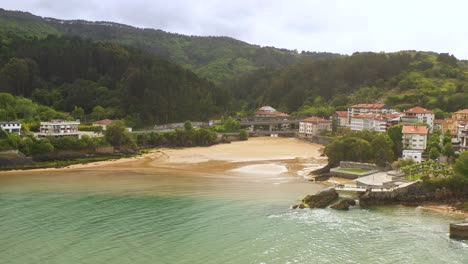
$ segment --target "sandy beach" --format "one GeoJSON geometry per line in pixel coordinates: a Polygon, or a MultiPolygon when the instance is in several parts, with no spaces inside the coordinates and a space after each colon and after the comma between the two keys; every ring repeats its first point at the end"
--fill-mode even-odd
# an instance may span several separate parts
{"type": "Polygon", "coordinates": [[[30,170],[21,170],[0,172],[0,175],[27,174],[38,172],[73,171],[91,170],[96,171],[111,170],[116,171],[121,170],[144,171],[173,172],[180,171],[193,172],[233,174],[246,173],[264,173],[298,175],[296,174],[305,168],[325,165],[327,161],[326,157],[321,157],[322,145],[308,143],[294,138],[281,138],[257,137],[244,141],[233,142],[229,144],[220,144],[208,147],[198,147],[174,149],[170,148],[153,149],[148,153],[136,157],[74,165],[64,168],[53,168],[30,170]]]}

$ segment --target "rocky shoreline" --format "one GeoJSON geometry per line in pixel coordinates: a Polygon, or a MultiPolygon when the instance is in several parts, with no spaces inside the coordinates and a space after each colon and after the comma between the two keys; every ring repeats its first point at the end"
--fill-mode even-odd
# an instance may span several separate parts
{"type": "Polygon", "coordinates": [[[444,189],[435,191],[428,190],[421,184],[416,184],[408,188],[407,192],[374,192],[370,189],[358,196],[358,202],[352,199],[346,198],[341,198],[334,188],[328,188],[313,195],[308,195],[302,199],[301,203],[292,206],[292,209],[319,208],[325,208],[329,207],[334,209],[343,210],[347,210],[352,206],[358,204],[362,207],[366,207],[388,205],[421,206],[422,208],[437,212],[455,214],[468,217],[468,199],[462,195],[451,192],[444,189]]]}
{"type": "Polygon", "coordinates": [[[338,200],[339,196],[334,188],[328,188],[321,191],[316,194],[312,195],[308,195],[302,199],[301,203],[296,205],[292,205],[292,209],[319,208],[325,208],[329,206],[334,209],[341,210],[348,210],[350,206],[356,205],[356,201],[352,199],[347,198],[338,200]],[[336,202],[334,201],[339,200],[336,202]]]}

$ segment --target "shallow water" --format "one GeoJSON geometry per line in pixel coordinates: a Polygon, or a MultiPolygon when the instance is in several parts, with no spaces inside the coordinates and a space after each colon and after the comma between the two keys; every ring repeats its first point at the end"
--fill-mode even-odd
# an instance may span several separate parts
{"type": "Polygon", "coordinates": [[[35,173],[28,176],[0,176],[0,263],[468,263],[468,242],[448,239],[448,224],[459,219],[424,211],[416,208],[396,206],[367,209],[356,208],[346,212],[327,209],[305,210],[290,210],[289,206],[305,195],[319,190],[321,186],[305,182],[298,177],[279,175],[244,176],[171,174],[159,175],[142,173],[82,170],[47,173],[35,173]]]}

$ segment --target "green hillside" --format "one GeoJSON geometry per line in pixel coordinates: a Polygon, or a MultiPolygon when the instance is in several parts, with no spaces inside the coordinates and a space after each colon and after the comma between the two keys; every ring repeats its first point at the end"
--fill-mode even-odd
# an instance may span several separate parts
{"type": "Polygon", "coordinates": [[[330,116],[333,111],[346,109],[349,105],[357,103],[386,103],[395,107],[400,110],[407,109],[417,105],[431,109],[436,109],[437,117],[442,118],[447,114],[443,112],[451,112],[468,107],[468,70],[465,63],[448,54],[440,54],[429,52],[404,51],[395,53],[356,53],[349,56],[317,61],[308,61],[300,62],[280,70],[260,70],[246,74],[230,82],[226,85],[233,93],[239,108],[246,110],[255,108],[262,105],[269,104],[283,111],[294,112],[300,115],[309,115],[330,116]]]}
{"type": "Polygon", "coordinates": [[[224,112],[229,106],[231,98],[229,93],[205,79],[199,77],[191,71],[147,53],[117,44],[106,42],[94,42],[74,37],[59,37],[51,35],[45,38],[26,38],[10,34],[0,34],[0,92],[6,92],[18,96],[30,98],[37,102],[63,112],[73,112],[79,116],[90,116],[98,118],[125,118],[134,126],[151,126],[158,123],[192,120],[205,120],[224,112]]]}
{"type": "Polygon", "coordinates": [[[269,47],[262,47],[227,37],[207,37],[189,36],[165,32],[161,30],[137,28],[121,24],[109,22],[92,22],[81,20],[59,20],[51,18],[43,18],[24,12],[0,10],[0,30],[22,34],[29,36],[43,37],[49,34],[70,35],[100,41],[111,41],[145,50],[188,68],[203,77],[210,79],[216,83],[220,83],[237,75],[261,68],[280,68],[294,63],[304,59],[316,59],[336,57],[338,54],[326,53],[298,53],[294,51],[269,47]]]}

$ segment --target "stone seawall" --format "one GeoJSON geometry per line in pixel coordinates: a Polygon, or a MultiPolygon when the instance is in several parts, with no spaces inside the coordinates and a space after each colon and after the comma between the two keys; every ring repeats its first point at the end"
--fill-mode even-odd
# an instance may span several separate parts
{"type": "Polygon", "coordinates": [[[414,183],[416,184],[409,185],[405,187],[395,189],[391,191],[386,191],[374,192],[370,190],[367,191],[359,197],[359,204],[362,206],[385,205],[396,204],[415,205],[432,199],[432,195],[422,188],[421,183],[414,183]]]}

